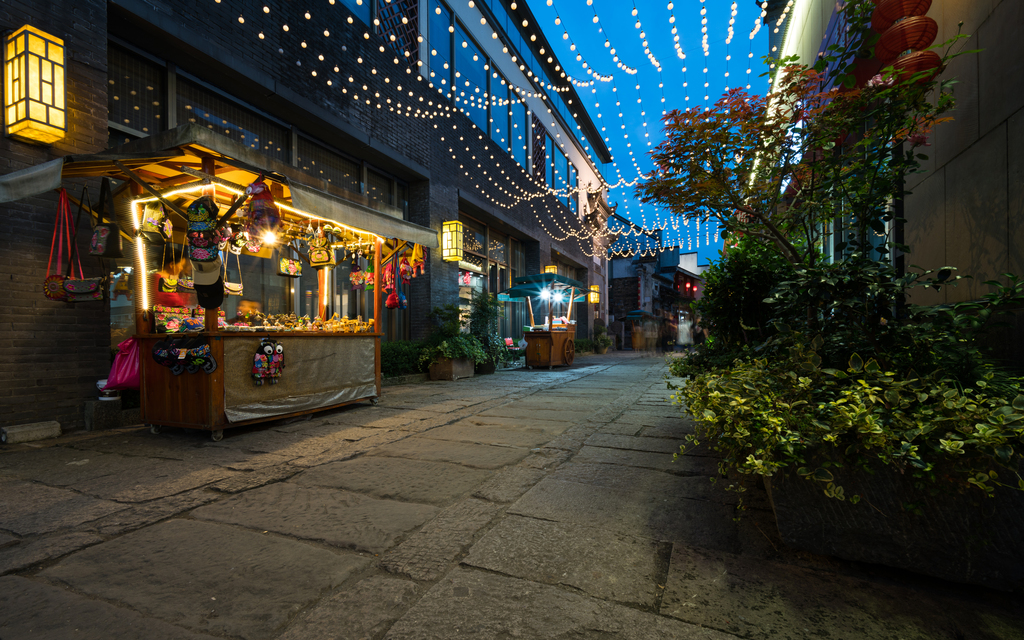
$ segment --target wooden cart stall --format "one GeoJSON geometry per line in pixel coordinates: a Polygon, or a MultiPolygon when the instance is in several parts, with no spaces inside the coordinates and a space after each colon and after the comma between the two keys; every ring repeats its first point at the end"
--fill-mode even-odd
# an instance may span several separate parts
{"type": "MultiPolygon", "coordinates": [[[[327,410],[367,399],[375,403],[381,392],[380,325],[382,298],[379,285],[373,289],[371,319],[329,318],[330,266],[316,272],[304,263],[305,276],[314,275],[317,298],[306,301],[314,312],[308,322],[259,326],[229,325],[217,309],[198,309],[187,333],[167,333],[168,327],[158,322],[162,310],[156,306],[150,249],[151,235],[143,227],[149,206],[159,207],[166,214],[164,246],[185,245],[187,205],[201,196],[213,197],[222,215],[239,203],[247,186],[262,177],[279,209],[281,237],[268,233],[262,238],[265,248],[244,253],[248,257],[275,258],[275,264],[283,254],[271,248],[316,228],[328,230],[329,251],[357,252],[376,273],[413,243],[432,249],[438,246],[436,232],[402,220],[400,212],[385,210],[361,195],[346,192],[198,126],[190,124],[93,156],[69,156],[3,178],[7,186],[16,185],[23,197],[59,188],[66,180],[101,177],[122,181],[113,192],[114,210],[124,239],[125,264],[132,264],[136,338],[140,341],[142,419],[156,432],[162,427],[177,427],[210,431],[214,440],[221,440],[225,428],[327,410]],[[192,342],[178,341],[176,354],[184,354],[184,363],[199,349],[203,356],[183,372],[158,363],[151,354],[166,346],[169,338],[185,336],[192,342]],[[284,355],[279,377],[258,381],[253,370],[267,344],[284,355]]],[[[275,289],[294,310],[300,297],[283,274],[275,289]]]]}
{"type": "Polygon", "coordinates": [[[501,293],[502,297],[525,299],[528,309],[530,325],[523,335],[526,342],[526,366],[530,368],[539,367],[568,366],[573,364],[575,357],[575,345],[576,325],[572,317],[572,302],[586,302],[586,294],[578,293],[587,290],[583,283],[555,274],[545,273],[516,278],[512,287],[501,293]],[[536,324],[533,307],[534,301],[538,301],[546,311],[546,323],[536,324]]]}

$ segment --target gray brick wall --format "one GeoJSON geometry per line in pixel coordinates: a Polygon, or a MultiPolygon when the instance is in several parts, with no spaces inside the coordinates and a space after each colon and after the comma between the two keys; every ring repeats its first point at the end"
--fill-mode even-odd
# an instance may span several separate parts
{"type": "MultiPolygon", "coordinates": [[[[95,382],[109,373],[109,310],[107,302],[74,304],[50,302],[42,293],[58,195],[47,194],[0,206],[0,221],[5,231],[0,236],[0,291],[5,303],[0,308],[0,348],[11,355],[0,367],[0,426],[55,419],[66,429],[81,426],[83,401],[97,397],[95,382]]],[[[0,138],[0,175],[12,172],[68,154],[98,152],[107,146],[106,52],[106,3],[99,0],[56,0],[44,3],[15,0],[0,5],[0,31],[7,33],[27,23],[63,39],[66,45],[68,130],[66,139],[50,147],[25,144],[6,137],[0,138]]],[[[90,228],[84,219],[79,230],[79,251],[87,251],[90,228]]],[[[96,259],[82,259],[87,276],[101,275],[96,259]]],[[[83,183],[79,181],[67,188],[77,195],[83,183]]]]}

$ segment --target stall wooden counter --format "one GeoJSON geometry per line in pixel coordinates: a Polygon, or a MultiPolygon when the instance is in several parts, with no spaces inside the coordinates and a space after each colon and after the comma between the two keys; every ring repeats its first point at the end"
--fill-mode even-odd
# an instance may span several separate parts
{"type": "Polygon", "coordinates": [[[375,404],[381,392],[381,375],[379,361],[381,333],[218,331],[187,334],[207,339],[218,367],[212,372],[174,375],[170,368],[157,364],[149,355],[158,342],[185,334],[139,334],[143,385],[141,389],[142,420],[156,433],[163,427],[175,427],[210,431],[215,442],[223,437],[223,429],[336,408],[359,401],[370,400],[375,404]],[[283,346],[285,371],[277,384],[255,385],[251,374],[255,354],[263,338],[274,340],[283,346]]]}

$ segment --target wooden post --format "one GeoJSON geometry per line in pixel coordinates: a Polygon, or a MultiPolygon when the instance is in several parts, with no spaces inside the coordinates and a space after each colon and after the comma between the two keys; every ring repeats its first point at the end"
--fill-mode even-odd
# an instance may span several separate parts
{"type": "MultiPolygon", "coordinates": [[[[205,309],[204,318],[204,329],[208,332],[215,332],[219,330],[219,326],[218,322],[220,308],[213,309],[205,309]]],[[[216,167],[214,158],[210,157],[204,157],[201,161],[201,170],[210,175],[215,175],[216,167]]],[[[216,193],[216,187],[212,183],[209,187],[204,189],[203,194],[215,199],[216,193]]]]}
{"type": "Polygon", "coordinates": [[[380,293],[383,280],[381,272],[381,266],[382,246],[380,238],[375,238],[374,268],[374,333],[382,333],[381,302],[382,302],[380,293]]]}
{"type": "Polygon", "coordinates": [[[529,297],[525,297],[528,305],[529,317],[530,324],[532,329],[535,324],[534,316],[532,308],[532,299],[529,297]]]}
{"type": "MultiPolygon", "coordinates": [[[[132,279],[134,300],[135,330],[136,335],[148,334],[152,331],[149,321],[151,311],[143,306],[143,290],[148,289],[149,283],[145,280],[149,277],[146,271],[145,256],[139,256],[137,239],[133,239],[131,250],[134,256],[134,275],[132,279]]],[[[143,192],[142,186],[132,180],[129,184],[130,198],[137,199],[143,192]]]]}
{"type": "Polygon", "coordinates": [[[324,320],[327,320],[326,313],[327,309],[326,302],[326,296],[328,292],[328,282],[327,275],[330,268],[326,267],[317,271],[318,285],[318,297],[317,316],[324,320]]]}
{"type": "Polygon", "coordinates": [[[548,311],[548,322],[547,326],[549,331],[553,331],[553,317],[554,310],[552,302],[552,298],[554,293],[554,290],[552,286],[549,290],[549,296],[547,297],[548,311]]]}
{"type": "Polygon", "coordinates": [[[575,296],[575,291],[576,291],[574,287],[572,287],[568,303],[568,309],[566,317],[567,325],[571,319],[572,315],[573,304],[573,300],[575,296]]]}

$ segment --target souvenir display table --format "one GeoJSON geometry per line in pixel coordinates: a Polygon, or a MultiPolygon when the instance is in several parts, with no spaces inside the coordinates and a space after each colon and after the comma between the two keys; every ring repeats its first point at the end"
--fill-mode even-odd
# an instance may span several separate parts
{"type": "Polygon", "coordinates": [[[543,273],[515,279],[513,286],[500,294],[507,299],[525,299],[528,306],[530,326],[524,328],[526,366],[530,368],[539,367],[570,366],[574,362],[576,326],[572,318],[572,302],[586,302],[586,295],[577,293],[585,290],[583,283],[555,274],[543,273]],[[539,300],[547,306],[547,322],[538,326],[534,321],[533,300],[539,300]],[[565,316],[555,315],[564,308],[565,316]]]}

